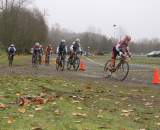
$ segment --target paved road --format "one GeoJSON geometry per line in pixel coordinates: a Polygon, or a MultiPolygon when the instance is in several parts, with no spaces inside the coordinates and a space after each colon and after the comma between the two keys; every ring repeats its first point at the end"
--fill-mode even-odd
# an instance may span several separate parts
{"type": "MultiPolygon", "coordinates": [[[[30,64],[26,64],[21,66],[14,66],[12,67],[14,68],[10,69],[6,66],[0,66],[0,75],[20,75],[44,76],[61,77],[78,80],[82,80],[80,79],[87,81],[87,80],[94,81],[102,81],[108,83],[115,83],[119,84],[120,82],[112,78],[107,80],[107,82],[105,78],[104,79],[104,75],[103,71],[104,65],[103,63],[99,63],[88,58],[84,58],[86,65],[86,71],[82,72],[78,72],[70,71],[65,70],[64,72],[57,72],[55,68],[55,64],[48,66],[40,66],[38,70],[33,69],[33,68],[30,64]]],[[[153,77],[153,72],[154,70],[152,66],[146,65],[130,65],[130,70],[127,80],[121,83],[123,84],[121,85],[131,84],[129,83],[134,84],[149,86],[152,86],[151,82],[153,77]]],[[[30,61],[27,62],[30,63],[30,61]]]]}

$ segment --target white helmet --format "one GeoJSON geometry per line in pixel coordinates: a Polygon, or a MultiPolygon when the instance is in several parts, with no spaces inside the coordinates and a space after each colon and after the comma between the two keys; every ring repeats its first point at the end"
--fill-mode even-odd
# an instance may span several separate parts
{"type": "Polygon", "coordinates": [[[79,42],[80,42],[80,39],[78,38],[74,41],[79,42]]]}
{"type": "Polygon", "coordinates": [[[65,43],[66,42],[63,38],[63,40],[61,40],[61,43],[65,43]]]}
{"type": "Polygon", "coordinates": [[[11,44],[10,47],[15,47],[15,45],[13,44],[11,44]]]}
{"type": "Polygon", "coordinates": [[[39,42],[36,42],[35,45],[38,46],[40,45],[39,42]]]}

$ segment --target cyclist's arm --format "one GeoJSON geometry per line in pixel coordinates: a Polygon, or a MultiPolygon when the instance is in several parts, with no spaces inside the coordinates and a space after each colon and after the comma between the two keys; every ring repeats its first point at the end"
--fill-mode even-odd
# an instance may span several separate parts
{"type": "Polygon", "coordinates": [[[15,47],[14,48],[15,53],[17,51],[15,47]]]}
{"type": "Polygon", "coordinates": [[[10,46],[8,49],[8,53],[10,50],[10,46]]]}
{"type": "Polygon", "coordinates": [[[131,57],[131,53],[129,47],[127,47],[126,50],[127,55],[130,57],[131,57]]]}
{"type": "Polygon", "coordinates": [[[59,47],[58,45],[56,52],[58,55],[59,51],[59,47]]]}
{"type": "Polygon", "coordinates": [[[67,46],[65,46],[65,51],[66,55],[67,53],[68,49],[67,51],[67,46]]]}

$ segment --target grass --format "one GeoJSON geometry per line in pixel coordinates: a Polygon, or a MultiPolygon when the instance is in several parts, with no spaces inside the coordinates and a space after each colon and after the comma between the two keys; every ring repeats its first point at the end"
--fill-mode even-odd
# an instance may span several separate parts
{"type": "MultiPolygon", "coordinates": [[[[30,55],[24,56],[20,56],[16,55],[14,58],[13,64],[17,66],[18,65],[26,65],[30,63],[31,63],[32,56],[30,55]]],[[[8,65],[8,58],[7,54],[4,54],[0,56],[0,60],[1,58],[0,63],[2,65],[8,65]]]]}
{"type": "Polygon", "coordinates": [[[69,81],[62,79],[55,79],[47,77],[29,77],[13,76],[15,77],[7,76],[0,76],[0,102],[7,105],[7,109],[0,109],[0,128],[6,130],[30,130],[37,127],[37,128],[47,130],[114,130],[138,130],[142,129],[151,130],[158,130],[159,126],[160,118],[159,102],[160,98],[160,91],[155,88],[139,87],[131,86],[133,87],[122,86],[114,84],[110,85],[106,85],[102,83],[96,82],[89,82],[69,81]],[[16,99],[23,95],[36,96],[43,94],[54,96],[54,100],[45,104],[39,105],[30,105],[22,107],[15,103],[16,99]],[[18,109],[25,109],[24,113],[18,111],[18,109]],[[41,111],[36,111],[35,107],[36,108],[41,108],[41,111]],[[78,113],[85,114],[83,115],[76,116],[77,112],[78,113]]]}
{"type": "MultiPolygon", "coordinates": [[[[133,56],[131,60],[129,61],[131,64],[135,64],[150,65],[160,65],[160,61],[159,63],[160,58],[156,58],[152,57],[149,58],[145,56],[133,56]]],[[[111,58],[111,55],[106,55],[102,56],[91,56],[90,58],[98,62],[105,64],[106,61],[111,58]]]]}

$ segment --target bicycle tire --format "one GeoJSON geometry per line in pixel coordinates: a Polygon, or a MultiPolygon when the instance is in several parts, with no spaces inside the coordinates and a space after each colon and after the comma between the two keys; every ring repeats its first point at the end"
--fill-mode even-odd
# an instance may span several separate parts
{"type": "Polygon", "coordinates": [[[112,63],[112,60],[108,60],[105,65],[104,68],[104,77],[106,78],[110,78],[112,73],[111,72],[109,69],[109,67],[112,63]],[[108,73],[110,74],[107,74],[108,73]]]}
{"type": "Polygon", "coordinates": [[[69,58],[67,62],[67,69],[70,70],[72,65],[71,64],[71,59],[69,58]]]}
{"type": "Polygon", "coordinates": [[[119,63],[118,67],[119,66],[116,70],[116,72],[120,70],[121,68],[125,73],[124,76],[120,77],[119,79],[120,81],[124,81],[127,77],[129,73],[129,65],[127,61],[124,61],[120,63],[119,63]],[[126,67],[124,69],[124,65],[126,65],[126,67]],[[125,71],[123,70],[125,69],[125,71]]]}
{"type": "Polygon", "coordinates": [[[75,61],[74,59],[74,64],[78,66],[75,66],[73,65],[75,71],[78,71],[80,63],[80,58],[78,57],[76,57],[75,61]]]}

